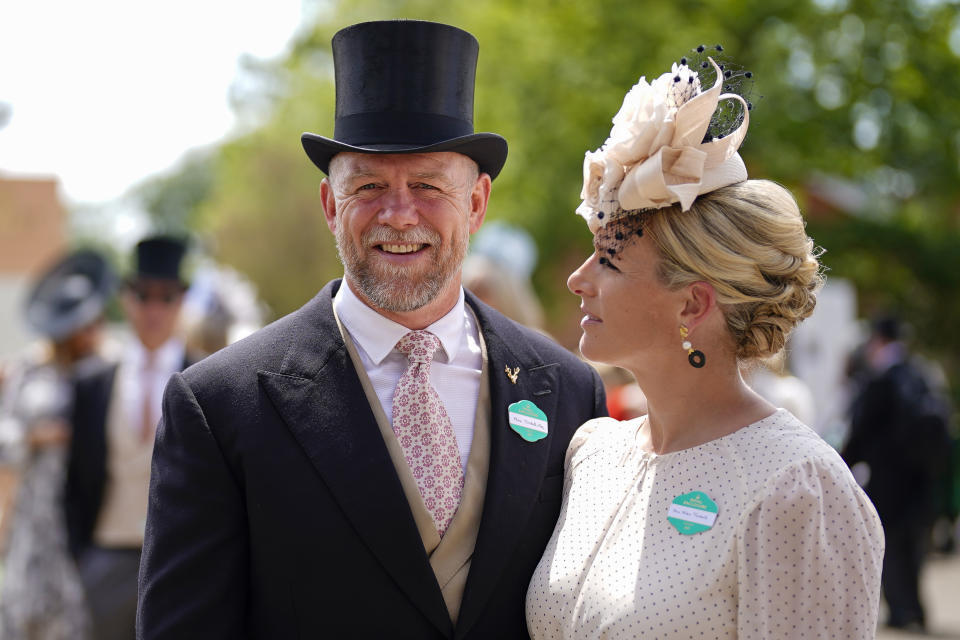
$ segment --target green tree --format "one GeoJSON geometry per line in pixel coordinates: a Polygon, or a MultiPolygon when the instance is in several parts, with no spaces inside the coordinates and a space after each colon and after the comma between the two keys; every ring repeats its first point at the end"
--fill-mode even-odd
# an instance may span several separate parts
{"type": "Polygon", "coordinates": [[[247,97],[265,118],[261,126],[219,148],[213,161],[213,187],[199,208],[199,226],[213,235],[219,257],[251,276],[276,315],[297,307],[340,270],[317,196],[318,173],[304,156],[298,138],[302,131],[332,134],[334,94],[329,40],[339,28],[361,20],[403,17],[444,21],[472,31],[481,43],[477,77],[476,130],[499,132],[511,143],[508,163],[495,184],[488,216],[523,226],[535,236],[542,257],[534,279],[552,321],[548,329],[569,346],[577,334],[574,298],[564,290],[565,277],[590,251],[589,234],[573,211],[579,203],[582,153],[602,145],[625,92],[643,73],[650,79],[698,44],[723,43],[728,57],[756,73],[750,131],[742,152],[752,176],[776,179],[794,190],[808,214],[812,236],[828,250],[825,260],[833,277],[851,278],[859,289],[864,313],[883,307],[900,308],[916,326],[920,338],[948,368],[952,380],[960,383],[960,337],[951,329],[960,312],[957,290],[960,88],[954,81],[960,50],[960,25],[954,0],[730,0],[639,3],[629,0],[597,0],[587,3],[558,0],[480,0],[470,3],[439,3],[416,0],[329,0],[283,62],[257,69],[269,86],[268,99],[247,97]]]}
{"type": "Polygon", "coordinates": [[[187,155],[173,172],[157,176],[143,182],[133,190],[132,196],[143,208],[149,217],[153,230],[159,233],[182,234],[197,226],[197,218],[198,209],[210,196],[214,180],[214,162],[215,152],[208,150],[195,150],[187,155]]]}

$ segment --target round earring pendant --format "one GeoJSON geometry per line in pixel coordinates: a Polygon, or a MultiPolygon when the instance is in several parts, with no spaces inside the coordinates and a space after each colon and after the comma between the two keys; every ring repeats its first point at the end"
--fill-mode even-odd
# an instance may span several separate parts
{"type": "Polygon", "coordinates": [[[702,368],[705,364],[705,355],[699,350],[694,350],[689,354],[688,359],[690,365],[696,368],[702,368]]]}

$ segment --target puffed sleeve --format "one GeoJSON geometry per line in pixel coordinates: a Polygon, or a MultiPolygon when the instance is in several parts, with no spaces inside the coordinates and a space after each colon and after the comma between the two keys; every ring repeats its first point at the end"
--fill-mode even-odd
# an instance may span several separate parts
{"type": "Polygon", "coordinates": [[[578,452],[587,441],[591,434],[596,431],[602,419],[593,419],[586,422],[578,428],[571,439],[566,453],[565,462],[565,468],[569,470],[572,462],[578,452]]]}
{"type": "Polygon", "coordinates": [[[855,482],[839,456],[801,460],[788,466],[773,477],[742,518],[737,538],[738,570],[738,635],[742,638],[831,638],[850,640],[874,638],[878,614],[881,570],[884,541],[880,522],[871,503],[855,482]]]}

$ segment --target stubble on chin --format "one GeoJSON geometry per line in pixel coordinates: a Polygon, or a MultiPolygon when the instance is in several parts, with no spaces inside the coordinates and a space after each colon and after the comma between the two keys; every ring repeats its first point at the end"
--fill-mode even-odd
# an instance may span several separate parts
{"type": "Polygon", "coordinates": [[[427,230],[405,234],[386,232],[368,234],[362,239],[363,246],[358,247],[338,225],[336,232],[336,237],[338,252],[346,274],[372,306],[378,309],[395,313],[409,312],[422,308],[434,300],[458,272],[466,255],[467,237],[455,238],[449,247],[442,244],[438,234],[427,230]],[[429,242],[429,262],[405,266],[392,265],[378,258],[372,245],[371,235],[378,237],[378,241],[390,240],[400,243],[429,242]]]}

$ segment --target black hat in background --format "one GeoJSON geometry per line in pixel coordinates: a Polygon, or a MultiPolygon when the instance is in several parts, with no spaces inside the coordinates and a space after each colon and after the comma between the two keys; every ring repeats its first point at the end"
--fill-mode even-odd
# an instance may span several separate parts
{"type": "Polygon", "coordinates": [[[142,240],[136,245],[135,254],[135,271],[128,279],[128,283],[141,279],[173,280],[185,287],[186,283],[180,273],[181,265],[187,248],[185,240],[168,236],[154,236],[142,240]]]}
{"type": "Polygon", "coordinates": [[[91,250],[79,250],[64,257],[45,272],[35,284],[28,298],[26,306],[26,319],[34,329],[56,341],[64,339],[98,319],[115,290],[117,279],[115,273],[103,256],[91,250]]]}
{"type": "Polygon", "coordinates": [[[376,154],[415,153],[451,151],[466,155],[477,163],[480,170],[495,179],[506,161],[507,143],[501,136],[491,133],[474,133],[473,122],[475,73],[479,44],[470,33],[450,25],[414,20],[394,20],[361,23],[339,30],[332,39],[336,90],[335,133],[332,139],[310,133],[303,133],[300,140],[308,156],[321,171],[327,173],[332,156],[345,151],[376,154]]]}
{"type": "Polygon", "coordinates": [[[887,341],[897,341],[905,339],[909,331],[908,327],[897,315],[890,313],[883,313],[874,317],[871,323],[871,327],[873,334],[887,341]]]}

